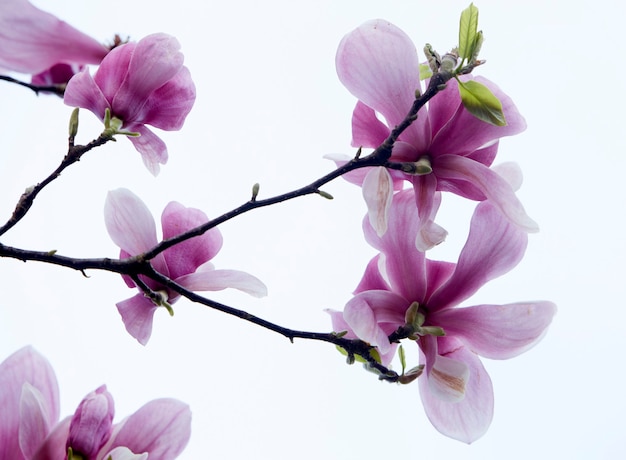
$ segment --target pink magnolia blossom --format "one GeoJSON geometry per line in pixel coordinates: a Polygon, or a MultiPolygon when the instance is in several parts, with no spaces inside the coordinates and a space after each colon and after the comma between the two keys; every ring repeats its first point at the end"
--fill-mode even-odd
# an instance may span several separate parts
{"type": "Polygon", "coordinates": [[[191,428],[191,413],[187,405],[174,399],[160,399],[151,401],[117,424],[113,424],[113,399],[104,386],[87,396],[80,404],[74,416],[59,421],[59,391],[54,371],[46,359],[31,347],[25,347],[13,354],[0,364],[0,453],[0,459],[23,460],[65,460],[68,446],[85,460],[143,460],[168,460],[178,457],[189,440],[191,428]]]}
{"type": "MultiPolygon", "coordinates": [[[[346,179],[362,186],[371,222],[381,236],[386,230],[385,215],[390,204],[393,191],[401,189],[404,180],[412,184],[421,219],[421,226],[416,243],[423,251],[442,241],[447,232],[433,222],[438,206],[436,196],[438,191],[447,191],[477,201],[488,199],[510,220],[527,231],[536,231],[538,227],[534,221],[528,217],[510,185],[490,168],[496,154],[500,138],[516,134],[525,129],[525,122],[510,98],[491,82],[481,77],[475,79],[486,85],[501,101],[507,124],[501,127],[492,125],[475,118],[462,106],[455,79],[449,82],[446,89],[437,94],[418,114],[418,118],[400,137],[393,147],[390,162],[429,162],[433,172],[413,175],[396,170],[375,168],[346,175],[346,179]]],[[[353,138],[352,145],[356,147],[376,148],[385,140],[392,129],[405,118],[415,98],[416,90],[423,91],[419,78],[419,65],[418,54],[410,38],[398,28],[383,20],[374,20],[364,24],[345,36],[339,46],[336,57],[336,67],[340,80],[352,94],[358,98],[352,121],[353,138]],[[382,122],[377,115],[381,115],[387,123],[382,122]]],[[[346,160],[330,156],[340,164],[346,160]]]]}
{"type": "Polygon", "coordinates": [[[349,331],[348,337],[357,337],[377,347],[384,365],[389,365],[398,345],[389,341],[388,336],[411,321],[409,317],[421,317],[416,329],[424,372],[420,379],[420,393],[427,415],[436,428],[445,435],[469,443],[483,435],[491,422],[493,411],[493,394],[491,381],[479,358],[508,359],[527,350],[541,339],[556,310],[555,304],[544,301],[523,302],[504,305],[480,305],[456,308],[488,281],[509,271],[521,260],[527,244],[527,234],[502,216],[490,201],[484,201],[478,205],[472,219],[469,236],[456,264],[428,259],[414,245],[415,236],[421,226],[411,189],[395,194],[389,214],[388,231],[380,237],[366,218],[363,225],[367,241],[380,252],[369,264],[353,298],[348,302],[343,312],[331,312],[334,331],[349,331]]]}
{"type": "MultiPolygon", "coordinates": [[[[209,261],[218,253],[222,245],[222,235],[216,227],[205,233],[165,250],[151,261],[154,269],[191,291],[215,291],[227,288],[234,288],[258,297],[266,296],[267,292],[265,285],[255,277],[247,273],[235,270],[216,270],[209,261]]],[[[149,210],[139,198],[127,189],[118,189],[108,194],[105,206],[105,223],[110,236],[121,249],[120,257],[124,258],[141,254],[157,245],[156,227],[154,220],[149,210]]],[[[146,344],[151,334],[153,318],[157,305],[140,291],[138,295],[116,304],[128,332],[142,344],[146,344]]],[[[206,214],[197,209],[187,208],[176,202],[170,202],[164,210],[161,219],[164,240],[173,237],[209,221],[206,214]]],[[[170,305],[180,298],[179,294],[151,280],[140,277],[150,289],[161,294],[170,305]]],[[[128,286],[134,288],[135,284],[130,278],[124,277],[128,286]]]]}
{"type": "Polygon", "coordinates": [[[99,64],[109,51],[105,46],[52,15],[37,8],[26,0],[1,0],[0,5],[0,71],[5,70],[34,75],[41,74],[33,80],[33,84],[55,84],[66,83],[80,66],[87,64],[99,64]]]}
{"type": "Polygon", "coordinates": [[[152,34],[135,43],[128,43],[117,47],[110,52],[103,61],[93,77],[85,70],[76,75],[68,84],[63,101],[68,105],[88,109],[104,121],[107,108],[111,115],[120,121],[123,130],[140,134],[129,138],[141,155],[144,163],[154,176],[159,173],[159,164],[166,164],[168,157],[167,148],[164,142],[145,125],[150,125],[167,131],[180,130],[195,101],[195,88],[188,69],[183,65],[184,57],[180,51],[180,44],[174,37],[164,34],[152,34]]]}

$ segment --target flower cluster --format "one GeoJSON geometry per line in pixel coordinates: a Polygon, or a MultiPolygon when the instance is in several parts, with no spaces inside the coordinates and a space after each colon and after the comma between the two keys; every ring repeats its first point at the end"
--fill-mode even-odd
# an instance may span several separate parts
{"type": "MultiPolygon", "coordinates": [[[[258,297],[266,296],[267,292],[266,286],[254,276],[235,270],[216,270],[210,261],[218,252],[222,245],[222,236],[218,229],[214,228],[201,235],[169,248],[156,256],[152,261],[152,265],[155,270],[182,286],[193,291],[215,291],[227,288],[234,288],[258,297]]],[[[121,248],[120,259],[138,255],[156,246],[157,242],[155,222],[149,210],[139,198],[127,189],[120,189],[109,192],[105,206],[105,221],[108,232],[115,243],[121,248]]],[[[159,305],[145,295],[145,291],[139,288],[140,292],[133,297],[118,303],[117,306],[128,332],[142,344],[146,344],[151,334],[153,315],[159,305]]],[[[198,209],[187,208],[176,202],[172,202],[164,209],[161,220],[164,239],[175,237],[208,221],[207,215],[198,209]]],[[[162,300],[161,304],[171,305],[179,299],[180,295],[167,287],[147,278],[140,276],[146,286],[159,295],[162,300]]],[[[138,287],[134,281],[125,275],[126,284],[132,288],[138,287]]]]}
{"type": "Polygon", "coordinates": [[[59,421],[59,389],[54,372],[48,361],[31,347],[25,347],[7,358],[0,366],[0,405],[2,412],[0,419],[0,458],[19,460],[60,460],[64,459],[101,460],[168,460],[178,457],[189,440],[191,428],[191,413],[187,405],[173,399],[159,399],[147,403],[136,412],[114,425],[114,403],[111,395],[103,385],[84,398],[72,416],[59,421]]]}
{"type": "MultiPolygon", "coordinates": [[[[425,171],[411,174],[396,170],[372,169],[365,175],[356,172],[346,175],[347,179],[362,186],[367,203],[370,220],[381,235],[386,229],[386,215],[394,190],[401,190],[403,181],[412,184],[421,221],[415,244],[424,251],[442,242],[447,232],[433,222],[439,205],[438,191],[446,191],[477,201],[488,199],[511,221],[528,231],[536,231],[539,227],[528,217],[510,185],[489,167],[495,158],[500,138],[517,134],[525,129],[525,122],[510,98],[488,80],[478,77],[499,99],[507,122],[506,126],[495,126],[480,120],[464,109],[454,80],[430,102],[429,106],[420,110],[417,118],[394,144],[390,161],[424,163],[425,171]]],[[[387,21],[375,20],[364,24],[346,36],[339,45],[336,60],[337,71],[341,81],[358,100],[352,119],[352,144],[357,147],[377,147],[386,139],[391,129],[404,119],[421,87],[418,55],[413,43],[405,33],[387,21]],[[386,124],[379,120],[377,113],[384,117],[386,124]]],[[[346,159],[332,157],[342,164],[346,159]]]]}
{"type": "MultiPolygon", "coordinates": [[[[427,415],[435,427],[445,435],[469,443],[483,435],[489,426],[493,413],[493,394],[491,381],[479,358],[507,359],[526,351],[543,336],[557,308],[551,302],[534,301],[500,305],[484,304],[457,308],[485,283],[509,271],[521,260],[527,245],[527,231],[536,230],[536,225],[525,213],[514,192],[522,177],[513,166],[499,170],[490,168],[497,151],[499,138],[520,132],[526,125],[511,100],[491,82],[477,78],[501,100],[507,126],[494,126],[475,117],[464,108],[455,83],[450,84],[433,99],[393,146],[390,161],[421,163],[425,168],[418,174],[372,167],[366,174],[349,173],[348,179],[362,186],[368,209],[363,228],[367,242],[380,252],[367,266],[363,278],[342,312],[329,310],[334,330],[348,338],[359,339],[376,348],[381,364],[388,367],[395,355],[398,343],[389,339],[395,334],[416,341],[420,351],[420,366],[413,371],[412,377],[419,376],[420,393],[427,415]],[[433,221],[441,200],[441,191],[448,191],[480,202],[473,215],[468,238],[456,264],[428,259],[424,252],[444,239],[446,232],[433,221]],[[412,189],[402,189],[402,181],[410,182],[412,189]]],[[[420,89],[419,64],[415,47],[403,32],[388,22],[379,20],[366,23],[343,38],[337,54],[337,71],[342,82],[359,100],[353,113],[353,145],[376,148],[388,137],[390,129],[403,121],[420,89]],[[377,113],[384,117],[388,125],[379,120],[377,113]]]]}
{"type": "MultiPolygon", "coordinates": [[[[361,159],[331,158],[346,169],[336,171],[299,190],[257,202],[258,186],[254,186],[251,201],[209,223],[206,213],[171,201],[161,214],[162,242],[158,239],[155,221],[146,204],[125,187],[109,192],[104,206],[105,224],[112,241],[120,248],[119,260],[55,258],[54,252],[14,251],[15,258],[116,271],[137,294],[116,304],[128,333],[144,346],[151,336],[154,312],[161,306],[173,313],[172,305],[184,296],[233,314],[291,338],[313,338],[356,348],[347,351],[350,359],[363,358],[372,370],[406,384],[419,378],[419,391],[427,415],[439,432],[469,444],[484,434],[492,420],[494,403],[491,380],[479,358],[508,359],[528,350],[543,337],[557,309],[549,301],[530,301],[505,304],[464,305],[484,284],[514,268],[524,256],[529,234],[539,227],[526,213],[515,192],[521,184],[521,174],[515,164],[493,166],[501,138],[521,133],[527,125],[510,98],[490,80],[468,75],[476,65],[483,34],[476,31],[477,11],[472,5],[463,13],[459,46],[443,58],[427,47],[430,75],[423,75],[416,48],[404,32],[384,20],[369,21],[342,39],[335,59],[339,79],[358,100],[352,115],[352,145],[374,150],[369,163],[358,163],[361,159]],[[343,311],[328,310],[335,333],[321,334],[290,330],[192,293],[233,288],[258,297],[267,295],[267,287],[256,277],[238,270],[216,269],[211,262],[222,247],[222,234],[214,225],[252,209],[315,192],[328,197],[319,187],[340,175],[361,187],[368,211],[362,225],[367,242],[378,252],[366,266],[363,277],[343,311]],[[429,259],[426,252],[444,241],[448,231],[435,222],[445,191],[477,202],[467,240],[455,263],[429,259]],[[405,374],[405,354],[400,352],[402,375],[390,370],[403,339],[417,343],[420,364],[405,374]],[[420,100],[433,87],[436,93],[420,100]]],[[[181,129],[195,101],[196,91],[177,39],[161,32],[109,48],[24,0],[0,0],[0,70],[30,74],[34,85],[56,85],[66,104],[75,108],[70,125],[69,151],[61,166],[50,177],[25,192],[11,221],[0,228],[0,236],[22,218],[38,192],[84,153],[120,135],[127,136],[155,177],[169,156],[165,143],[148,126],[168,131],[181,129]],[[79,107],[93,112],[105,125],[99,137],[87,146],[74,145],[79,107]],[[98,65],[93,75],[87,65],[98,65]]],[[[185,448],[190,432],[190,411],[186,405],[171,399],[154,400],[116,424],[113,398],[104,385],[85,396],[72,416],[60,421],[57,381],[48,361],[28,346],[0,363],[0,458],[91,460],[173,459],[185,448]]]]}

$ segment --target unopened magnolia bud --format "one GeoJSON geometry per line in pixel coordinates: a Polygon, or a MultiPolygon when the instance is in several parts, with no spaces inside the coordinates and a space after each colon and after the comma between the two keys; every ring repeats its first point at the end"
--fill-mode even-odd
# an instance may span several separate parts
{"type": "Polygon", "coordinates": [[[114,405],[112,397],[104,385],[85,397],[79,405],[71,420],[69,428],[69,434],[66,447],[71,449],[75,457],[89,459],[95,458],[101,448],[108,440],[112,431],[112,423],[114,415],[114,405]]]}
{"type": "Polygon", "coordinates": [[[72,112],[70,117],[69,126],[69,136],[72,140],[77,134],[79,123],[79,108],[75,108],[72,112]]]}

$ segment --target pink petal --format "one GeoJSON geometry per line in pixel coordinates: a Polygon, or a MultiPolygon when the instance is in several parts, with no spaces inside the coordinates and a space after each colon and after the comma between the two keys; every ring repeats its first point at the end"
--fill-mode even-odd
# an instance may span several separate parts
{"type": "MultiPolygon", "coordinates": [[[[32,347],[25,347],[12,354],[0,364],[0,405],[2,412],[0,419],[0,458],[13,458],[20,449],[19,429],[20,425],[20,402],[24,384],[28,383],[38,391],[38,404],[42,407],[46,407],[47,419],[51,426],[59,418],[59,393],[55,374],[49,362],[32,347]]],[[[24,421],[25,424],[31,421],[24,421]]]]}
{"type": "Polygon", "coordinates": [[[129,334],[135,338],[141,345],[146,345],[151,335],[153,322],[153,317],[154,313],[158,307],[148,298],[142,294],[138,294],[133,297],[118,303],[116,305],[124,323],[125,327],[129,334]]]}
{"type": "Polygon", "coordinates": [[[160,171],[160,164],[166,164],[168,159],[168,153],[166,144],[153,132],[143,125],[131,125],[123,128],[132,132],[136,132],[141,135],[137,137],[127,137],[133,144],[136,150],[141,154],[143,162],[147,169],[156,177],[160,171]]]}
{"type": "Polygon", "coordinates": [[[101,453],[109,452],[116,447],[125,447],[135,453],[149,453],[149,460],[170,460],[176,458],[182,451],[189,440],[191,429],[191,411],[187,405],[174,399],[157,399],[146,404],[115,427],[112,437],[106,445],[101,449],[101,453]]]}
{"type": "Polygon", "coordinates": [[[387,219],[393,196],[393,184],[392,179],[386,168],[380,167],[375,168],[371,168],[366,176],[362,186],[362,193],[368,208],[368,214],[370,225],[376,232],[378,236],[382,236],[387,230],[387,219]]]}
{"type": "Polygon", "coordinates": [[[56,418],[51,418],[50,409],[47,402],[39,390],[27,382],[23,384],[20,400],[19,431],[19,443],[21,451],[26,458],[31,458],[35,453],[38,447],[42,445],[52,427],[56,422],[56,418]]]}
{"type": "Polygon", "coordinates": [[[94,458],[100,449],[110,437],[112,429],[112,423],[114,415],[114,402],[112,396],[107,390],[104,384],[97,389],[86,396],[80,403],[71,420],[69,434],[67,444],[76,453],[86,458],[94,458]]]}
{"type": "Polygon", "coordinates": [[[154,91],[148,98],[145,104],[139,121],[167,131],[178,130],[182,128],[186,117],[189,113],[195,101],[196,93],[195,86],[191,78],[191,74],[187,68],[183,66],[177,74],[165,84],[154,91]]]}
{"type": "Polygon", "coordinates": [[[359,100],[353,112],[352,123],[352,147],[376,148],[390,135],[390,129],[377,118],[374,110],[359,100]]]}
{"type": "Polygon", "coordinates": [[[105,217],[105,224],[108,232],[115,244],[130,255],[138,255],[154,247],[157,243],[155,222],[149,210],[139,197],[124,187],[108,192],[104,209],[105,217]]]}
{"type": "Polygon", "coordinates": [[[267,287],[257,278],[245,272],[234,270],[210,270],[206,271],[200,270],[199,271],[177,278],[175,281],[191,291],[217,291],[229,288],[237,289],[241,291],[256,297],[263,297],[267,295],[267,287]]]}
{"type": "Polygon", "coordinates": [[[419,379],[421,397],[427,416],[436,429],[443,434],[454,439],[468,443],[473,442],[485,434],[493,417],[493,388],[489,377],[478,357],[466,348],[459,345],[457,341],[451,340],[444,341],[439,338],[439,351],[445,357],[465,364],[470,372],[465,387],[465,396],[461,401],[451,402],[441,399],[431,391],[432,386],[429,375],[423,374],[419,379]]]}
{"type": "Polygon", "coordinates": [[[67,106],[84,108],[96,114],[102,119],[104,118],[105,110],[110,107],[109,103],[91,75],[87,68],[72,77],[68,83],[64,95],[64,102],[67,106]]]}
{"type": "Polygon", "coordinates": [[[44,442],[39,448],[31,460],[40,460],[65,459],[67,452],[66,445],[69,434],[69,429],[71,417],[67,417],[57,424],[53,429],[44,442]]]}
{"type": "MultiPolygon", "coordinates": [[[[223,241],[220,231],[215,227],[199,236],[193,238],[166,250],[164,255],[172,279],[177,279],[184,275],[195,272],[197,268],[214,257],[221,248],[223,241]]],[[[209,220],[205,213],[198,209],[186,207],[176,202],[170,202],[163,211],[161,218],[164,239],[168,239],[204,224],[209,220]]]]}
{"type": "MultiPolygon", "coordinates": [[[[388,125],[393,127],[405,118],[415,98],[415,90],[420,90],[418,54],[413,43],[405,33],[390,23],[380,19],[367,22],[345,36],[340,43],[336,57],[336,68],[340,80],[352,94],[365,104],[384,116],[388,125]]],[[[411,137],[411,142],[420,150],[424,150],[430,140],[426,116],[421,116],[404,135],[411,137]]]]}
{"type": "Polygon", "coordinates": [[[426,290],[426,275],[424,266],[425,260],[424,253],[418,251],[415,245],[415,236],[418,232],[420,223],[414,201],[414,194],[410,189],[394,194],[393,202],[388,217],[388,231],[380,238],[366,219],[363,225],[365,236],[368,243],[385,254],[386,270],[389,282],[393,291],[408,299],[415,300],[420,300],[424,298],[426,290]]]}
{"type": "Polygon", "coordinates": [[[453,307],[468,298],[487,282],[507,272],[517,265],[523,256],[527,243],[527,234],[504,218],[500,212],[489,202],[485,201],[477,206],[471,221],[468,239],[460,254],[456,269],[449,280],[427,300],[430,311],[453,307]]]}
{"type": "Polygon", "coordinates": [[[78,64],[98,64],[109,51],[103,45],[52,15],[35,7],[29,2],[25,0],[1,0],[0,5],[0,67],[17,72],[31,74],[37,74],[59,63],[78,64]]]}
{"type": "Polygon", "coordinates": [[[472,307],[449,309],[439,312],[433,313],[430,319],[431,323],[441,326],[448,335],[459,339],[471,350],[477,354],[492,359],[507,359],[517,356],[535,345],[544,335],[556,312],[556,306],[550,302],[523,302],[505,305],[481,305],[472,307]]]}
{"type": "Polygon", "coordinates": [[[444,241],[447,235],[447,231],[437,224],[433,223],[441,202],[441,194],[436,192],[438,181],[434,173],[421,176],[416,176],[412,179],[419,222],[418,228],[416,232],[415,247],[421,251],[425,251],[439,244],[444,241]]]}
{"type": "MultiPolygon", "coordinates": [[[[507,124],[503,126],[496,126],[482,121],[472,115],[460,105],[460,98],[455,80],[451,80],[447,85],[447,89],[433,98],[430,110],[435,112],[432,116],[436,119],[450,115],[449,108],[458,107],[451,119],[448,120],[434,136],[429,151],[435,157],[442,154],[466,155],[500,138],[517,134],[523,131],[526,127],[525,120],[519,113],[512,100],[494,84],[485,78],[477,77],[475,80],[487,86],[501,101],[507,124]],[[444,106],[445,115],[436,113],[439,105],[444,106]]],[[[472,77],[464,77],[465,81],[472,77]]],[[[440,124],[437,120],[434,124],[440,124]]]]}
{"type": "Polygon", "coordinates": [[[182,67],[184,58],[180,50],[180,44],[175,38],[166,34],[161,33],[150,35],[142,39],[137,43],[129,62],[127,78],[123,81],[111,104],[115,114],[120,108],[123,112],[118,115],[122,119],[133,123],[141,120],[145,104],[151,94],[166,83],[176,75],[182,67]]]}
{"type": "Polygon", "coordinates": [[[147,460],[149,456],[148,453],[135,454],[126,447],[118,447],[108,452],[101,458],[104,460],[147,460]]]}
{"type": "Polygon", "coordinates": [[[381,263],[384,271],[385,259],[384,254],[380,254],[371,259],[367,266],[364,274],[359,284],[353,293],[357,294],[364,291],[373,290],[391,290],[387,282],[381,272],[381,263]]]}
{"type": "Polygon", "coordinates": [[[405,314],[410,305],[407,300],[391,292],[385,291],[365,291],[352,298],[346,305],[344,311],[344,319],[357,336],[362,340],[378,347],[382,354],[389,353],[391,346],[387,336],[405,324],[405,314]]]}
{"type": "Polygon", "coordinates": [[[526,213],[521,203],[516,196],[510,184],[493,170],[473,160],[456,155],[443,155],[437,159],[434,169],[437,177],[451,181],[455,181],[461,189],[464,183],[468,183],[473,187],[479,188],[484,194],[509,220],[528,232],[538,232],[538,226],[526,213]]]}
{"type": "Polygon", "coordinates": [[[465,389],[469,375],[469,368],[465,363],[443,356],[437,356],[428,373],[429,391],[440,400],[451,403],[459,402],[465,398],[465,389]]]}
{"type": "MultiPolygon", "coordinates": [[[[95,74],[94,79],[96,83],[103,93],[109,104],[111,104],[120,88],[128,76],[128,70],[131,58],[136,48],[137,44],[133,42],[129,42],[113,49],[102,62],[95,74]]],[[[122,119],[127,113],[123,111],[119,111],[121,107],[116,107],[113,115],[122,119]]]]}

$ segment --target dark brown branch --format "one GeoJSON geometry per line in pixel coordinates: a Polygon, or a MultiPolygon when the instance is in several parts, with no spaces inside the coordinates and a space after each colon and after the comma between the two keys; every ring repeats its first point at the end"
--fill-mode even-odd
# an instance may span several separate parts
{"type": "Polygon", "coordinates": [[[37,195],[50,183],[59,177],[64,170],[71,165],[79,161],[83,155],[92,149],[105,143],[113,139],[112,136],[102,135],[86,145],[73,145],[73,138],[70,138],[68,152],[63,159],[59,166],[45,179],[41,182],[27,189],[21,196],[11,217],[0,229],[0,237],[19,222],[26,214],[32,205],[37,195]]]}
{"type": "Polygon", "coordinates": [[[64,95],[65,85],[58,85],[42,86],[30,84],[5,75],[0,75],[0,80],[6,81],[12,83],[25,87],[33,91],[38,95],[42,92],[54,94],[62,98],[64,95]]]}

